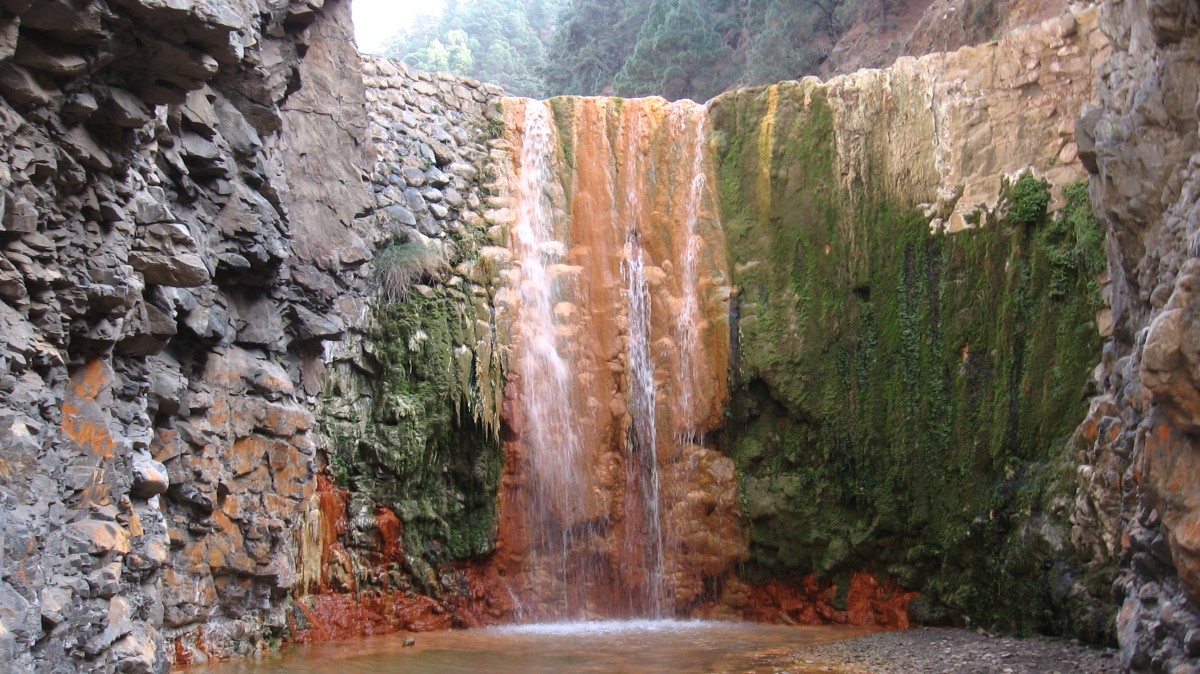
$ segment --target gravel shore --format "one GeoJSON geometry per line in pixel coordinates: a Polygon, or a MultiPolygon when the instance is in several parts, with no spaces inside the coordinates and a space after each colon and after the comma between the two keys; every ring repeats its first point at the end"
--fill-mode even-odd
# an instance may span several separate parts
{"type": "Polygon", "coordinates": [[[897,632],[879,633],[844,641],[798,649],[772,663],[778,672],[832,672],[852,674],[1119,674],[1125,671],[1113,650],[1095,650],[1067,642],[1038,638],[1027,639],[988,636],[965,630],[923,628],[897,632]]]}

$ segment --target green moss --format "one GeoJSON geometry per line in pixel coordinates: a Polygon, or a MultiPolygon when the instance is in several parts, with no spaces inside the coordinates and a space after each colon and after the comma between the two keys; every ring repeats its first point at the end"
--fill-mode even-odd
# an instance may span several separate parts
{"type": "Polygon", "coordinates": [[[368,495],[374,502],[393,508],[405,523],[405,542],[409,555],[428,556],[436,552],[454,559],[488,553],[493,547],[496,524],[496,497],[503,458],[497,437],[484,421],[470,413],[479,388],[471,381],[463,382],[455,359],[465,343],[470,306],[461,299],[440,292],[428,295],[412,294],[406,302],[376,306],[374,327],[368,336],[379,376],[373,382],[365,423],[350,429],[332,430],[334,453],[332,461],[337,479],[356,493],[368,495]]]}
{"type": "Polygon", "coordinates": [[[1009,211],[1006,219],[1012,223],[1018,225],[1030,226],[1044,221],[1051,194],[1049,184],[1044,180],[1039,180],[1030,173],[1025,173],[1018,180],[1009,193],[1009,211]]]}
{"type": "Polygon", "coordinates": [[[575,108],[579,101],[578,97],[556,97],[547,101],[553,115],[559,144],[560,159],[565,170],[560,177],[563,183],[564,191],[568,196],[574,193],[573,184],[576,163],[575,152],[575,108]]]}
{"type": "Polygon", "coordinates": [[[1098,299],[1095,278],[1104,269],[1103,240],[1081,186],[1066,190],[1068,206],[1056,219],[1046,216],[1046,184],[1031,177],[1019,179],[996,214],[980,213],[981,227],[953,235],[931,233],[925,216],[892,206],[904,200],[885,189],[880,166],[866,162],[853,198],[839,186],[831,109],[821,90],[804,83],[781,85],[772,119],[770,90],[748,90],[719,98],[712,108],[722,217],[738,298],[734,399],[724,441],[744,476],[752,539],[751,576],[795,578],[813,571],[831,578],[852,569],[875,567],[894,575],[963,622],[1098,638],[1090,623],[1058,605],[1052,590],[1064,576],[1085,576],[1070,554],[1064,497],[1074,493],[1068,439],[1086,412],[1085,384],[1102,345],[1093,321],[1098,299]]]}
{"type": "MultiPolygon", "coordinates": [[[[497,524],[497,498],[504,457],[500,443],[498,391],[506,377],[506,355],[496,353],[488,334],[477,334],[478,326],[491,315],[498,271],[490,259],[477,255],[481,247],[491,244],[483,222],[454,233],[451,240],[434,248],[415,242],[392,242],[377,252],[374,268],[380,289],[357,357],[336,361],[326,389],[319,425],[327,465],[338,483],[352,491],[356,502],[388,507],[401,518],[410,580],[427,592],[436,593],[440,572],[450,561],[486,554],[494,549],[497,524]]],[[[475,130],[478,139],[499,134],[493,118],[475,130]]],[[[495,174],[495,167],[487,162],[479,168],[482,179],[495,174]]]]}

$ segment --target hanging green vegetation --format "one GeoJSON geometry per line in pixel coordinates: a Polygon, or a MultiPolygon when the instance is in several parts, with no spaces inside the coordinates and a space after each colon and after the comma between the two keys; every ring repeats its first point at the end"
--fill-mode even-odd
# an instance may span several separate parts
{"type": "Polygon", "coordinates": [[[896,206],[867,163],[861,193],[852,198],[840,187],[832,112],[821,91],[787,84],[772,103],[761,90],[718,99],[713,110],[722,214],[739,300],[734,401],[726,434],[728,449],[743,472],[752,532],[751,575],[786,579],[813,572],[832,578],[851,569],[874,568],[923,593],[924,618],[1081,636],[1098,642],[1112,637],[1102,591],[1076,592],[1092,580],[1073,557],[1067,520],[1074,486],[1070,437],[1086,412],[1088,378],[1101,353],[1095,315],[1101,304],[1096,279],[1104,270],[1103,234],[1092,217],[1085,186],[1068,187],[1063,211],[1048,215],[1049,185],[1027,174],[1010,187],[995,213],[980,213],[980,227],[954,234],[930,231],[928,217],[896,206]]]}

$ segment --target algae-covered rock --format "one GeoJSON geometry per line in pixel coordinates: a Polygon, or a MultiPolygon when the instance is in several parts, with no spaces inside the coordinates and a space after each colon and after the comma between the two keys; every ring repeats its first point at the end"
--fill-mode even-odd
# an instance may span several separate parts
{"type": "Polygon", "coordinates": [[[956,234],[930,221],[961,210],[961,203],[917,209],[938,200],[935,157],[887,146],[884,138],[918,132],[928,111],[903,112],[915,100],[903,93],[899,71],[882,91],[850,82],[823,84],[810,80],[726,95],[711,103],[722,214],[737,297],[733,380],[739,382],[724,439],[743,473],[751,532],[751,578],[801,578],[811,572],[833,579],[846,571],[872,568],[924,593],[929,616],[945,614],[962,623],[1076,634],[1095,640],[1108,639],[1104,593],[1087,587],[1083,559],[1064,543],[1073,489],[1071,432],[1087,410],[1087,385],[1101,348],[1095,315],[1104,307],[1098,282],[1105,268],[1103,240],[1082,183],[1058,189],[1028,173],[1016,181],[1001,180],[991,207],[970,211],[956,234]],[[847,110],[863,107],[864,96],[893,97],[888,114],[901,128],[847,130],[847,110]],[[1065,581],[1071,591],[1055,595],[1050,589],[1065,581]],[[1065,207],[1048,216],[1051,199],[1065,207]]]}

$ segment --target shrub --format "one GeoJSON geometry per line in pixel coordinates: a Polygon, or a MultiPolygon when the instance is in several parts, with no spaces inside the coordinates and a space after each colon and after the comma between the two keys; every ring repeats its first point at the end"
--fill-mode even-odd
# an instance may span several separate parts
{"type": "Polygon", "coordinates": [[[1050,189],[1047,181],[1036,178],[1030,173],[1024,173],[1008,193],[1009,209],[1009,221],[1015,224],[1025,226],[1031,226],[1042,222],[1045,217],[1050,198],[1050,189]]]}
{"type": "Polygon", "coordinates": [[[445,261],[441,252],[436,248],[419,241],[393,242],[383,248],[375,257],[373,277],[377,291],[382,299],[389,303],[404,302],[407,298],[411,286],[421,280],[434,278],[445,267],[445,261]]]}

